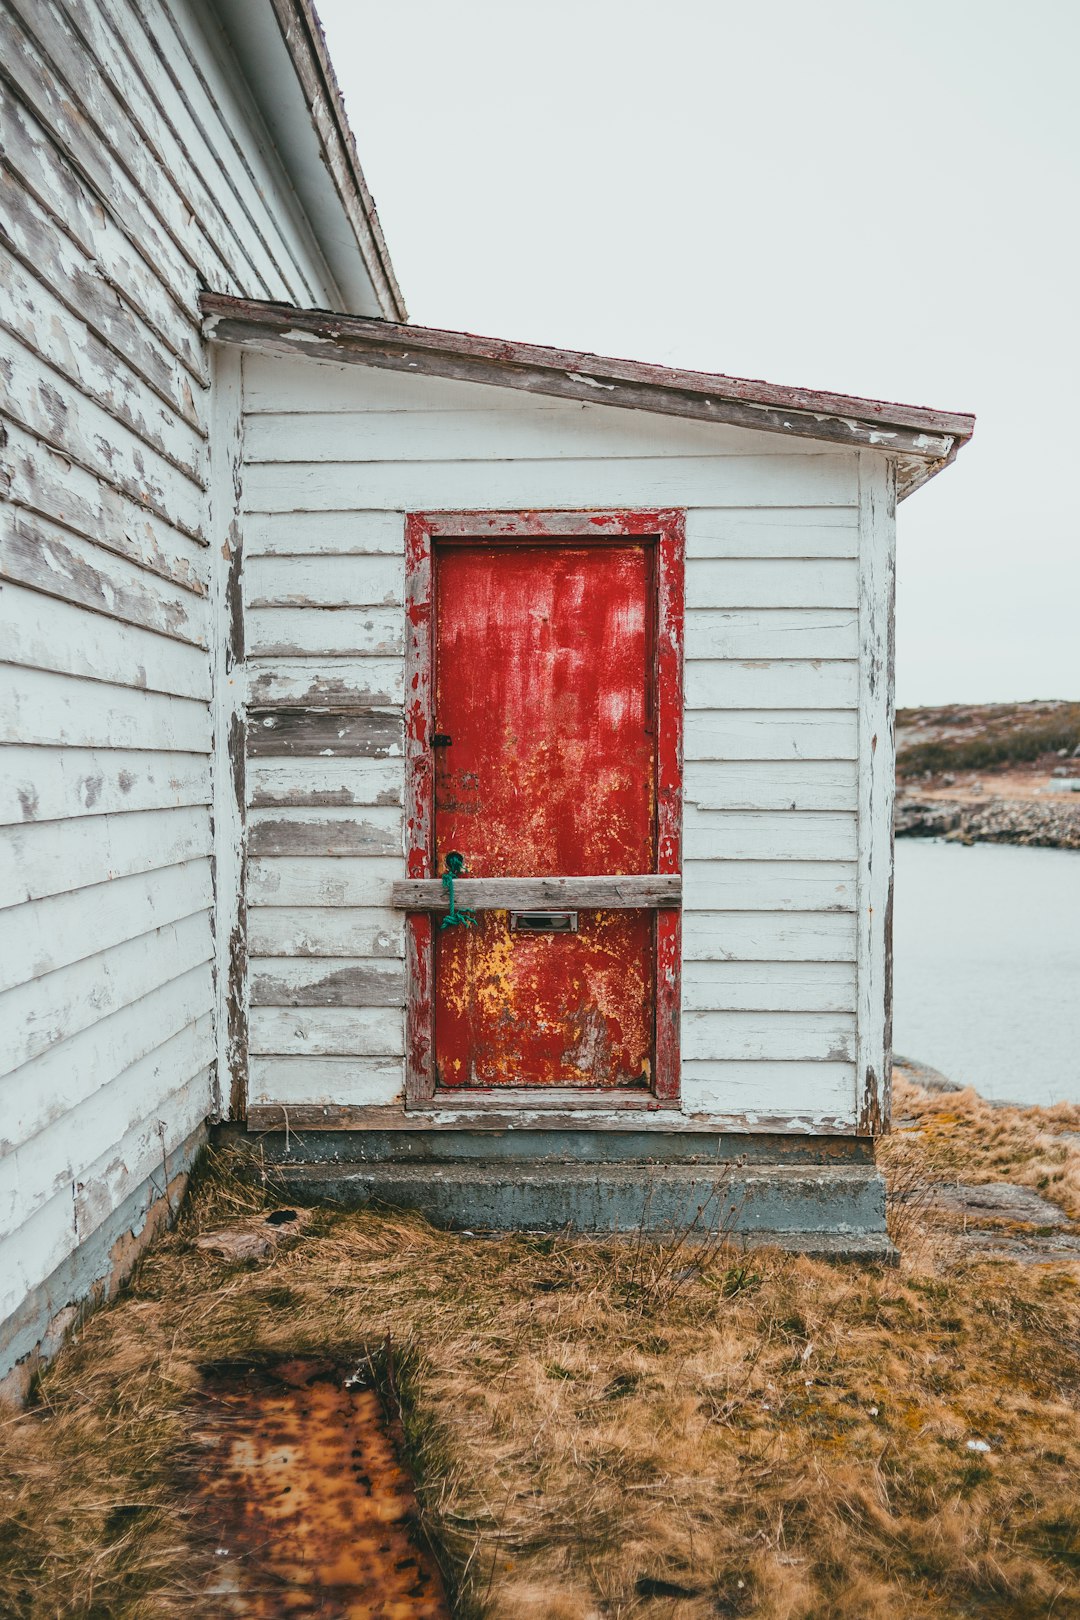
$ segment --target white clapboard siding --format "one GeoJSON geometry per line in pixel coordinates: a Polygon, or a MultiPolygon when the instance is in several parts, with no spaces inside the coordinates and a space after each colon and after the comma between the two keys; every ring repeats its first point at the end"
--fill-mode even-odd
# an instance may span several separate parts
{"type": "Polygon", "coordinates": [[[847,911],[854,909],[856,875],[854,862],[717,860],[687,860],[684,866],[683,903],[686,910],[847,911]]]}
{"type": "Polygon", "coordinates": [[[207,372],[198,331],[162,281],[132,249],[121,225],[103,208],[88,185],[25,106],[0,83],[0,112],[5,134],[5,155],[12,183],[5,191],[5,222],[9,242],[24,264],[63,299],[75,318],[100,333],[117,350],[137,359],[140,370],[160,395],[172,400],[198,424],[203,419],[191,389],[205,385],[207,372]],[[168,378],[171,361],[176,361],[171,387],[168,378]]]}
{"type": "Polygon", "coordinates": [[[791,962],[684,962],[682,983],[684,1012],[739,1010],[775,1012],[855,1012],[855,972],[853,963],[791,962]]]}
{"type": "MultiPolygon", "coordinates": [[[[121,557],[98,540],[99,514],[78,511],[67,514],[80,531],[59,527],[65,518],[63,495],[53,501],[47,488],[39,503],[61,511],[58,523],[39,515],[35,506],[24,501],[0,539],[0,578],[104,615],[108,619],[119,619],[206,650],[207,619],[201,563],[183,567],[181,580],[156,573],[141,561],[150,552],[157,554],[158,535],[150,535],[146,545],[132,543],[121,557]]],[[[40,467],[34,467],[31,494],[36,502],[40,491],[40,467]]],[[[128,514],[120,514],[117,523],[128,523],[128,514]]]]}
{"type": "Polygon", "coordinates": [[[200,752],[206,745],[207,709],[206,703],[42,671],[2,666],[0,675],[0,741],[47,746],[104,747],[200,752]]]}
{"type": "Polygon", "coordinates": [[[855,508],[789,509],[778,511],[766,508],[691,510],[686,515],[686,548],[688,559],[729,558],[855,558],[858,554],[858,512],[855,508]]]}
{"type": "Polygon", "coordinates": [[[93,472],[116,491],[143,506],[193,540],[202,538],[204,487],[201,475],[182,470],[110,413],[83,393],[77,417],[56,407],[72,384],[0,328],[0,409],[27,432],[88,471],[93,472]],[[100,444],[109,444],[107,467],[102,467],[100,444]]]}
{"type": "Polygon", "coordinates": [[[52,362],[57,373],[127,426],[133,433],[182,470],[201,482],[205,457],[204,438],[197,422],[170,402],[162,401],[156,390],[140,387],[138,379],[86,322],[72,321],[63,301],[43,285],[39,272],[25,267],[16,256],[0,245],[0,283],[7,288],[3,320],[25,348],[35,348],[42,327],[63,334],[63,340],[53,343],[52,362]]]}
{"type": "Polygon", "coordinates": [[[716,504],[719,491],[735,506],[763,503],[851,506],[857,491],[857,461],[851,452],[832,455],[780,454],[768,456],[670,456],[666,458],[493,462],[344,462],[263,464],[247,468],[243,493],[245,511],[339,511],[377,506],[398,509],[534,509],[716,504]]]}
{"type": "MultiPolygon", "coordinates": [[[[104,248],[97,260],[84,244],[90,227],[74,197],[69,197],[69,211],[62,224],[51,216],[10,167],[4,183],[4,224],[13,266],[36,281],[43,299],[51,296],[75,319],[66,325],[83,327],[95,335],[128,366],[141,385],[177,415],[201,432],[202,419],[188,384],[190,379],[182,364],[176,364],[169,347],[135,303],[124,303],[109,278],[110,241],[115,241],[116,227],[100,217],[95,243],[104,248]]],[[[0,119],[7,112],[0,89],[0,119]]],[[[5,119],[5,134],[14,127],[14,119],[5,119]]],[[[180,317],[174,306],[171,316],[180,317]]]]}
{"type": "MultiPolygon", "coordinates": [[[[0,709],[6,753],[0,780],[0,1021],[7,1062],[22,1060],[0,1084],[0,1204],[7,1237],[0,1242],[0,1321],[133,1193],[196,1129],[212,1105],[210,656],[221,627],[210,625],[208,587],[222,552],[208,547],[208,357],[197,300],[200,285],[330,308],[342,301],[213,10],[182,0],[12,0],[0,15],[5,173],[0,399],[5,411],[5,522],[0,539],[0,709]]],[[[400,677],[371,671],[400,702],[400,677]]]]}
{"type": "Polygon", "coordinates": [[[372,658],[352,660],[337,660],[326,670],[319,660],[276,659],[269,663],[251,662],[246,667],[246,701],[250,707],[292,707],[337,709],[402,706],[404,699],[404,670],[402,659],[372,658]]]}
{"type": "Polygon", "coordinates": [[[754,760],[729,762],[688,761],[685,768],[684,795],[687,806],[701,810],[790,811],[854,811],[857,804],[857,768],[854,760],[831,761],[803,760],[788,762],[754,760]]]}
{"type": "Polygon", "coordinates": [[[682,1017],[683,1053],[687,1060],[706,1059],[717,1061],[789,1061],[808,1062],[820,1060],[849,1063],[854,1061],[855,1020],[853,1014],[834,1012],[687,1011],[682,1017]]]}
{"type": "Polygon", "coordinates": [[[249,1040],[251,1053],[258,1055],[317,1055],[400,1056],[404,1049],[403,1013],[394,1008],[294,1008],[252,1007],[250,1014],[249,1040]]]}
{"type": "Polygon", "coordinates": [[[118,556],[125,557],[154,574],[206,594],[206,547],[201,535],[188,535],[121,485],[98,476],[93,468],[81,465],[12,418],[8,430],[8,497],[21,510],[20,527],[28,530],[28,516],[38,519],[34,533],[46,534],[48,523],[58,526],[62,534],[77,535],[118,556]]]}
{"type": "Polygon", "coordinates": [[[292,907],[254,907],[248,916],[248,945],[252,957],[400,958],[404,956],[404,913],[387,908],[363,907],[350,908],[292,907]]]}
{"type": "Polygon", "coordinates": [[[398,606],[404,601],[404,557],[378,555],[369,557],[254,557],[247,560],[244,570],[245,603],[251,607],[331,607],[398,606]]]}
{"type": "Polygon", "coordinates": [[[3,662],[209,702],[209,669],[205,651],[180,641],[130,625],[121,625],[103,615],[14,584],[0,585],[0,658],[3,662]]]}
{"type": "Polygon", "coordinates": [[[379,658],[403,654],[405,635],[404,614],[400,608],[365,607],[349,609],[308,609],[286,608],[252,609],[247,612],[245,622],[248,655],[253,658],[311,656],[322,658],[371,656],[379,658]]]}
{"type": "Polygon", "coordinates": [[[200,912],[208,913],[213,902],[210,860],[187,860],[173,867],[156,868],[88,888],[29,902],[6,913],[0,933],[0,990],[37,979],[71,963],[200,912]]]}
{"type": "Polygon", "coordinates": [[[398,1007],[404,1005],[404,977],[401,962],[392,960],[373,960],[358,962],[352,958],[253,957],[251,961],[251,1005],[278,1007],[398,1007]]]}
{"type": "MultiPolygon", "coordinates": [[[[365,411],[360,429],[342,412],[314,412],[305,417],[305,435],[297,436],[293,418],[276,415],[253,415],[246,440],[248,457],[254,463],[345,462],[354,457],[368,461],[529,461],[555,459],[653,458],[664,455],[771,456],[791,453],[783,436],[704,422],[557,399],[540,400],[533,395],[533,408],[504,411],[490,400],[487,409],[464,411],[454,408],[416,412],[403,434],[400,411],[365,411]]],[[[829,454],[829,447],[822,443],[807,448],[829,454]]]]}
{"type": "Polygon", "coordinates": [[[685,752],[688,760],[855,760],[857,752],[857,711],[837,710],[688,711],[685,722],[685,752]]]}
{"type": "Polygon", "coordinates": [[[329,1107],[384,1106],[400,1101],[403,1092],[404,1068],[401,1058],[351,1055],[347,1057],[323,1056],[254,1056],[249,1064],[250,1105],[308,1106],[324,1104],[329,1107]]]}
{"type": "Polygon", "coordinates": [[[0,826],[124,812],[207,806],[210,801],[209,763],[204,753],[157,753],[149,751],[11,746],[4,750],[0,784],[0,826]]]}
{"type": "Polygon", "coordinates": [[[405,876],[405,859],[385,857],[352,857],[322,858],[274,857],[250,862],[248,868],[248,895],[251,906],[318,907],[388,907],[391,899],[391,884],[405,876]]]}
{"type": "Polygon", "coordinates": [[[782,811],[770,812],[703,812],[688,805],[684,828],[683,849],[686,860],[706,860],[855,861],[857,853],[857,826],[854,814],[782,811]]]}
{"type": "MultiPolygon", "coordinates": [[[[151,63],[156,60],[164,65],[183,107],[191,116],[185,132],[177,102],[166,85],[161,85],[183,139],[199,168],[206,162],[210,173],[221,177],[240,206],[235,210],[228,194],[223,194],[223,208],[236,220],[241,241],[249,243],[253,235],[263,240],[293,302],[312,300],[317,304],[334,293],[326,266],[313,245],[310,231],[270,139],[245,139],[249,123],[259,128],[261,120],[249,90],[241,81],[223,45],[190,26],[190,4],[167,6],[162,22],[172,24],[150,29],[145,8],[127,0],[128,9],[141,25],[150,47],[142,46],[142,60],[153,84],[162,84],[151,63]],[[205,143],[205,156],[197,141],[200,133],[205,143]]],[[[130,49],[139,48],[134,28],[124,34],[130,49]]]]}
{"type": "Polygon", "coordinates": [[[689,560],[686,569],[686,601],[688,609],[777,608],[856,608],[858,604],[858,571],[855,559],[739,559],[689,560]]]}
{"type": "Polygon", "coordinates": [[[199,912],[7,991],[4,1000],[4,1027],[0,1035],[0,1072],[5,1074],[36,1057],[44,1050],[146,994],[164,977],[172,979],[209,960],[213,949],[208,915],[199,912]]]}
{"type": "Polygon", "coordinates": [[[204,1121],[211,1101],[209,1069],[185,1079],[176,1076],[175,1084],[157,1099],[157,1110],[145,1111],[142,1119],[95,1161],[80,1158],[77,1178],[22,1222],[9,1237],[0,1241],[0,1320],[13,1311],[27,1294],[44,1282],[72,1250],[91,1237],[114,1210],[153,1176],[160,1194],[164,1192],[163,1160],[184,1142],[204,1121]]]}
{"type": "Polygon", "coordinates": [[[857,612],[845,609],[771,608],[720,610],[690,607],[686,614],[685,649],[687,659],[788,660],[857,659],[859,651],[857,612]]]}
{"type": "MultiPolygon", "coordinates": [[[[244,524],[245,555],[249,560],[256,557],[301,556],[345,557],[357,555],[403,557],[405,520],[403,511],[370,510],[329,513],[296,512],[250,514],[244,524]]],[[[249,353],[245,358],[245,380],[250,366],[257,357],[249,353]]]]}
{"type": "Polygon", "coordinates": [[[747,963],[824,962],[854,963],[856,956],[856,927],[853,913],[810,911],[793,913],[784,911],[699,911],[691,909],[684,911],[682,929],[684,962],[702,961],[712,963],[732,961],[747,963]]]}
{"type": "Polygon", "coordinates": [[[0,1238],[6,1236],[64,1187],[69,1191],[83,1164],[100,1158],[142,1118],[146,1095],[167,1095],[174,1075],[204,1075],[212,1054],[210,1014],[195,1023],[191,1024],[63,1116],[53,1127],[31,1138],[18,1149],[0,1159],[0,1238]]]}
{"type": "Polygon", "coordinates": [[[253,809],[248,816],[248,849],[252,856],[383,856],[404,855],[401,808],[390,806],[376,806],[357,809],[334,807],[315,809],[253,809]]]}
{"type": "Polygon", "coordinates": [[[185,809],[78,818],[66,821],[34,823],[6,829],[0,848],[0,906],[22,905],[25,901],[88,887],[111,879],[199,859],[212,853],[208,817],[185,809]]]}
{"type": "Polygon", "coordinates": [[[327,805],[356,806],[402,804],[404,791],[404,766],[401,758],[380,759],[359,757],[344,759],[274,758],[249,760],[246,775],[248,805],[259,807],[316,806],[327,805]]]}
{"type": "Polygon", "coordinates": [[[688,708],[700,710],[806,709],[839,709],[856,706],[858,687],[858,662],[854,660],[696,660],[687,662],[685,672],[685,700],[688,708]]]}
{"type": "Polygon", "coordinates": [[[854,1064],[840,1061],[801,1062],[783,1061],[722,1061],[705,1059],[684,1062],[682,1086],[684,1107],[690,1112],[723,1116],[739,1130],[768,1130],[770,1119],[782,1118],[791,1129],[811,1132],[819,1129],[852,1131],[855,1123],[854,1096],[854,1064]]]}
{"type": "MultiPolygon", "coordinates": [[[[211,1008],[211,968],[208,961],[176,979],[163,978],[148,994],[111,1013],[0,1080],[0,1153],[7,1153],[47,1127],[180,1030],[206,1016],[211,1008]]],[[[154,1105],[154,1099],[147,1097],[148,1112],[154,1105]]]]}

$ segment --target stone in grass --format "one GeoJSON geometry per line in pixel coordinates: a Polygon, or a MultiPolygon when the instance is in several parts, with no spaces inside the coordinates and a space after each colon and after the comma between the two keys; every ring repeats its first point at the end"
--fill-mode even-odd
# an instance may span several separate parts
{"type": "Polygon", "coordinates": [[[285,1207],[264,1212],[228,1226],[199,1234],[195,1241],[196,1247],[235,1262],[265,1258],[284,1240],[301,1233],[311,1221],[311,1210],[285,1207]]]}
{"type": "Polygon", "coordinates": [[[1073,1224],[1061,1208],[1045,1199],[1032,1189],[1008,1183],[966,1184],[960,1182],[936,1186],[931,1193],[930,1201],[934,1207],[975,1220],[1006,1220],[1031,1224],[1042,1227],[1068,1227],[1073,1224]]]}

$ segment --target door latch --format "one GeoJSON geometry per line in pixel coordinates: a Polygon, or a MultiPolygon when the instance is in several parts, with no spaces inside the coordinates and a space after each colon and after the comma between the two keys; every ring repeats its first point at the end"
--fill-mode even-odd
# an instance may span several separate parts
{"type": "Polygon", "coordinates": [[[452,737],[446,733],[436,732],[432,736],[430,742],[431,747],[436,748],[449,747],[452,743],[452,737]]]}

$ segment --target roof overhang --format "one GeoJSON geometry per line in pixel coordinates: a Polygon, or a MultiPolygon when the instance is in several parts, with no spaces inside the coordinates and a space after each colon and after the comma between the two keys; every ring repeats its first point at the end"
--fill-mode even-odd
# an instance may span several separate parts
{"type": "Polygon", "coordinates": [[[362,171],[323,34],[311,0],[202,0],[223,32],[280,157],[345,305],[362,315],[407,321],[407,312],[373,202],[362,171]]]}
{"type": "Polygon", "coordinates": [[[910,494],[951,461],[974,431],[975,416],[642,363],[423,327],[301,309],[206,292],[201,299],[208,338],[264,351],[301,354],[310,358],[446,377],[605,405],[690,418],[826,442],[849,449],[874,449],[896,458],[898,499],[910,494]]]}

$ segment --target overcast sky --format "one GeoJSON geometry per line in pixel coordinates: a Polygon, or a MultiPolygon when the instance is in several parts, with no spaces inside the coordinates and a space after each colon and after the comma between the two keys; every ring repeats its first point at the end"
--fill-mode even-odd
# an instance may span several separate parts
{"type": "Polygon", "coordinates": [[[903,704],[1080,696],[1080,549],[1074,392],[1079,353],[1080,4],[1063,0],[692,0],[317,0],[366,171],[413,321],[976,413],[976,436],[955,465],[899,508],[898,699],[903,704]]]}

